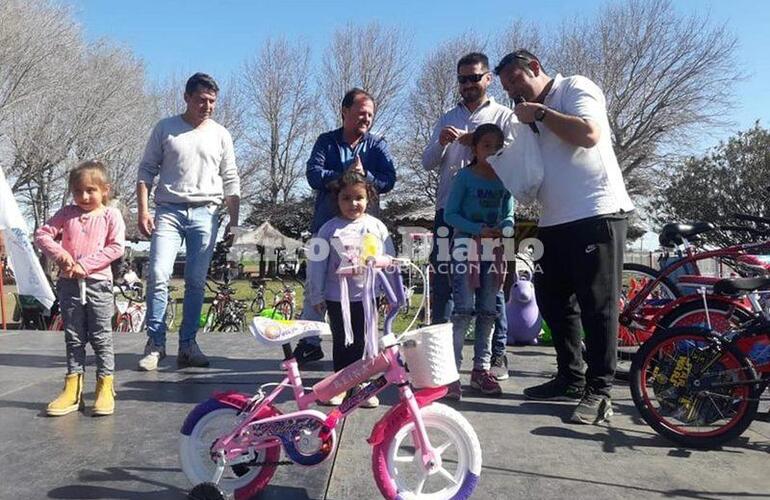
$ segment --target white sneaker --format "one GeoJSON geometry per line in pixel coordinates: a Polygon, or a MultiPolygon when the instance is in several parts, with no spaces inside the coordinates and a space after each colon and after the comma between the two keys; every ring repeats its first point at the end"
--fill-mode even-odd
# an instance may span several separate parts
{"type": "Polygon", "coordinates": [[[363,402],[360,406],[362,408],[373,409],[378,407],[380,403],[379,400],[377,396],[372,396],[363,402]]]}
{"type": "Polygon", "coordinates": [[[509,379],[507,356],[504,352],[504,354],[500,356],[493,356],[491,362],[490,374],[498,381],[509,379]]]}
{"type": "Polygon", "coordinates": [[[341,405],[344,400],[346,396],[345,392],[339,394],[334,396],[327,401],[324,401],[320,403],[321,405],[326,406],[333,406],[335,407],[341,405]]]}
{"type": "MultiPolygon", "coordinates": [[[[379,407],[379,400],[376,396],[372,396],[360,404],[360,408],[366,408],[371,409],[379,407]]],[[[351,396],[358,392],[366,386],[366,384],[361,384],[352,392],[351,396]]]]}
{"type": "Polygon", "coordinates": [[[157,370],[158,364],[161,359],[165,358],[166,355],[164,346],[158,346],[153,343],[152,340],[148,340],[144,350],[144,355],[140,360],[138,364],[139,370],[146,371],[152,371],[157,370]]]}

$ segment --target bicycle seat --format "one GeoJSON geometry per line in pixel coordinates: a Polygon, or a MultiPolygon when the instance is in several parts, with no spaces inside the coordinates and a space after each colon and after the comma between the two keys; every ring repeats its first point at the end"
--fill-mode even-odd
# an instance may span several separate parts
{"type": "Polygon", "coordinates": [[[265,286],[267,282],[267,280],[263,279],[251,279],[250,282],[250,286],[255,289],[258,288],[265,286]]]}
{"type": "Polygon", "coordinates": [[[663,226],[659,238],[659,243],[664,247],[672,247],[683,244],[685,238],[690,239],[699,234],[716,229],[712,223],[702,222],[697,222],[693,224],[685,224],[669,223],[663,226]]]}
{"type": "Polygon", "coordinates": [[[770,277],[755,277],[753,278],[735,278],[719,280],[714,286],[713,293],[725,295],[739,295],[744,293],[762,290],[770,290],[770,277]]]}
{"type": "Polygon", "coordinates": [[[324,322],[301,320],[277,320],[258,316],[253,318],[249,328],[252,334],[259,342],[266,345],[275,346],[281,345],[307,337],[325,335],[330,336],[331,332],[328,324],[324,322]]]}

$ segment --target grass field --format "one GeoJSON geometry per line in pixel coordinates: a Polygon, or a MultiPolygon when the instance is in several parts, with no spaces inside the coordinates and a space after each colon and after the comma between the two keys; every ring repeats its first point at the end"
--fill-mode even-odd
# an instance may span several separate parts
{"type": "MultiPolygon", "coordinates": [[[[246,321],[250,322],[254,314],[249,308],[256,292],[251,288],[248,280],[235,280],[230,284],[236,291],[235,298],[244,301],[246,305],[246,321]]],[[[402,311],[394,322],[394,329],[396,333],[402,333],[411,321],[422,299],[422,295],[416,293],[412,298],[412,304],[407,313],[402,311]]],[[[172,279],[169,284],[177,288],[171,293],[176,303],[176,318],[173,329],[177,330],[181,322],[182,302],[184,291],[184,281],[180,279],[172,279]]],[[[5,286],[5,298],[6,317],[9,327],[13,328],[12,316],[15,306],[15,298],[16,286],[5,286]]],[[[274,303],[276,295],[283,289],[280,280],[269,280],[266,287],[265,299],[268,309],[274,303]]],[[[288,285],[293,286],[296,295],[295,310],[295,319],[301,312],[304,296],[304,289],[298,282],[286,281],[288,285]]],[[[207,290],[203,310],[205,314],[215,294],[207,290]]],[[[414,327],[418,327],[422,320],[418,319],[414,327]]]]}
{"type": "MultiPolygon", "coordinates": [[[[236,290],[235,299],[246,302],[246,321],[250,322],[255,313],[248,309],[256,293],[251,287],[248,280],[234,280],[230,286],[236,290]]],[[[412,320],[422,298],[421,294],[415,293],[412,299],[412,305],[406,313],[402,311],[394,322],[394,329],[396,333],[402,333],[412,320]]],[[[280,294],[283,286],[279,280],[275,279],[267,282],[265,295],[266,307],[270,308],[275,301],[276,296],[280,294]]],[[[176,315],[177,319],[176,324],[177,329],[181,315],[184,280],[173,279],[170,284],[178,288],[172,294],[177,304],[176,315]]],[[[286,284],[293,287],[295,291],[295,318],[300,316],[304,298],[304,287],[296,281],[285,281],[286,284]]],[[[205,313],[215,294],[207,290],[206,292],[203,312],[205,313]]],[[[420,325],[422,320],[418,319],[413,329],[420,325]]]]}

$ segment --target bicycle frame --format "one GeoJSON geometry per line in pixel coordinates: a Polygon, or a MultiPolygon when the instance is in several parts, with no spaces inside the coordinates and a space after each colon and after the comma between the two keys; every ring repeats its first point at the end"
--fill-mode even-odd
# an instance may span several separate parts
{"type": "MultiPolygon", "coordinates": [[[[242,410],[246,415],[233,431],[219,438],[211,447],[211,455],[217,466],[214,482],[218,482],[226,466],[254,460],[254,451],[282,444],[292,461],[304,465],[316,465],[330,456],[335,444],[335,430],[339,421],[354,411],[367,399],[378,394],[391,384],[398,387],[401,403],[393,407],[375,426],[368,440],[371,445],[378,442],[388,421],[400,411],[407,411],[415,425],[413,437],[420,450],[423,465],[431,467],[440,462],[440,456],[431,445],[421,414],[420,408],[445,395],[447,388],[425,389],[415,394],[410,387],[406,369],[400,357],[396,338],[390,331],[390,326],[400,307],[393,307],[386,319],[382,341],[384,349],[375,357],[358,361],[318,382],[307,392],[303,386],[300,371],[289,344],[283,344],[285,359],[280,367],[288,374],[268,395],[264,395],[263,388],[272,384],[264,384],[242,410]],[[325,401],[360,384],[378,374],[382,374],[328,414],[309,408],[317,401],[325,401]],[[264,418],[278,396],[287,388],[291,389],[299,411],[264,418]],[[312,456],[299,455],[294,438],[304,432],[317,432],[321,445],[312,456]]],[[[402,285],[398,294],[385,282],[385,293],[391,303],[402,307],[405,301],[402,285]]],[[[233,393],[222,393],[216,397],[227,404],[233,393]]],[[[370,262],[368,272],[376,264],[370,262]]]]}
{"type": "MultiPolygon", "coordinates": [[[[770,341],[770,312],[763,310],[759,302],[758,291],[747,292],[747,299],[752,304],[752,308],[758,312],[755,317],[738,327],[727,332],[723,332],[722,337],[726,339],[730,343],[734,343],[748,358],[750,352],[757,340],[763,337],[770,341]]],[[[766,377],[770,376],[770,361],[759,365],[749,358],[758,373],[762,374],[766,377]]],[[[746,385],[747,382],[720,384],[714,386],[723,387],[733,385],[746,385]]],[[[708,307],[704,295],[704,306],[708,312],[708,307]]],[[[710,323],[707,330],[712,330],[710,323]]]]}
{"type": "MultiPolygon", "coordinates": [[[[686,238],[683,245],[685,248],[684,253],[680,251],[682,258],[661,269],[657,278],[653,280],[649,280],[643,288],[636,293],[620,312],[619,321],[621,326],[637,328],[645,332],[647,337],[652,334],[659,320],[671,311],[685,303],[695,300],[701,300],[700,297],[691,295],[678,298],[664,305],[655,308],[650,317],[642,314],[644,302],[664,279],[672,275],[678,269],[701,260],[713,258],[734,258],[770,250],[770,241],[737,245],[715,250],[700,252],[695,251],[686,238]]],[[[740,304],[733,298],[709,295],[709,299],[745,307],[747,304],[740,304]]],[[[703,286],[709,286],[709,278],[703,277],[703,286]]]]}
{"type": "Polygon", "coordinates": [[[136,332],[140,331],[141,326],[144,321],[144,317],[146,313],[143,301],[139,298],[132,297],[126,294],[125,288],[131,286],[126,284],[122,283],[114,286],[113,289],[117,288],[121,296],[127,300],[126,308],[121,311],[118,305],[116,295],[114,302],[116,314],[115,320],[116,330],[119,331],[136,332]],[[123,321],[126,321],[128,326],[126,330],[121,329],[120,326],[123,321]],[[138,324],[135,324],[135,319],[137,320],[138,324]]]}
{"type": "MultiPolygon", "coordinates": [[[[358,408],[363,401],[378,394],[390,385],[397,385],[402,402],[414,420],[417,430],[415,437],[420,446],[424,463],[429,463],[434,457],[434,451],[429,442],[419,410],[421,406],[441,397],[446,393],[446,388],[426,389],[415,394],[409,386],[406,371],[398,355],[398,349],[395,345],[383,350],[377,358],[359,361],[315,384],[311,390],[306,393],[296,360],[292,358],[285,361],[281,365],[288,375],[266,396],[262,396],[262,385],[257,395],[244,410],[248,414],[233,431],[217,440],[211,448],[212,458],[225,460],[221,466],[250,461],[250,451],[275,446],[279,439],[266,435],[277,430],[286,434],[297,434],[308,427],[308,423],[323,416],[318,438],[325,442],[329,439],[340,421],[358,408]],[[380,373],[379,377],[327,415],[309,408],[317,401],[327,400],[335,395],[348,390],[380,373]],[[299,411],[260,420],[265,409],[272,405],[278,396],[287,388],[291,389],[299,411]],[[254,443],[253,436],[265,433],[265,439],[260,443],[254,443]],[[252,436],[239,446],[245,432],[252,436]]],[[[370,437],[370,442],[376,438],[379,429],[376,425],[370,437]]],[[[225,402],[230,393],[215,394],[225,402]]],[[[329,457],[331,450],[322,458],[329,457]]]]}

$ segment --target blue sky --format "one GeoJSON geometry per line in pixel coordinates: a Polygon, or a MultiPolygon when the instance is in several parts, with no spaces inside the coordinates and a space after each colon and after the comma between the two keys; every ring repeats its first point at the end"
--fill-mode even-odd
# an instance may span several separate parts
{"type": "MultiPolygon", "coordinates": [[[[238,0],[223,0],[218,2],[191,0],[135,0],[131,2],[115,2],[104,0],[67,0],[89,38],[107,37],[130,48],[145,62],[151,80],[161,80],[168,76],[202,70],[224,81],[247,57],[258,51],[266,37],[277,36],[307,40],[319,56],[335,28],[348,21],[366,23],[373,20],[402,27],[413,36],[413,58],[418,61],[435,45],[469,30],[499,32],[517,18],[536,25],[555,27],[564,19],[584,15],[591,16],[605,2],[601,0],[582,0],[578,2],[563,0],[462,2],[453,0],[435,1],[344,2],[335,0],[274,2],[238,0]]],[[[739,105],[731,119],[737,124],[714,137],[704,138],[704,146],[709,146],[738,129],[749,128],[758,118],[764,126],[770,126],[770,59],[766,52],[770,44],[770,2],[753,0],[674,0],[675,7],[682,13],[708,13],[715,23],[725,23],[738,38],[740,45],[736,67],[750,74],[746,80],[737,82],[735,91],[739,105]]]]}

